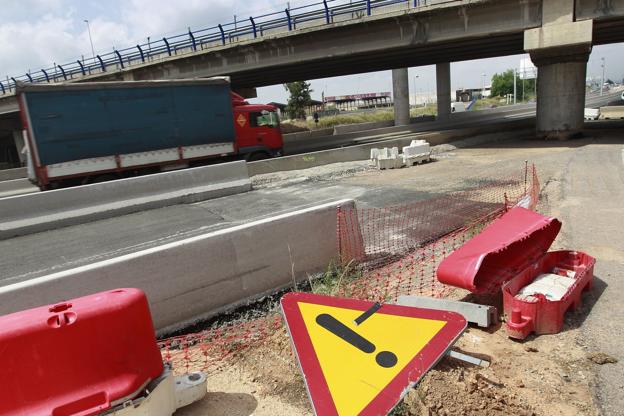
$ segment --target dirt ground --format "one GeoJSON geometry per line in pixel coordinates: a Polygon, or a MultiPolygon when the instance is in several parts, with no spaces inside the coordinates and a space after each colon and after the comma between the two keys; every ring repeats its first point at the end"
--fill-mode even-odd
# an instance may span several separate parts
{"type": "MultiPolygon", "coordinates": [[[[489,368],[475,367],[447,357],[431,370],[394,411],[394,415],[600,415],[617,415],[618,411],[608,411],[610,390],[603,387],[604,383],[618,383],[618,377],[603,372],[602,367],[613,366],[609,371],[621,372],[622,362],[614,363],[621,348],[609,352],[616,355],[600,355],[605,344],[594,340],[592,334],[600,327],[585,328],[599,296],[591,293],[581,308],[567,316],[564,331],[556,335],[532,336],[524,342],[513,341],[506,336],[503,323],[486,330],[474,327],[469,328],[455,346],[462,351],[492,361],[489,368]]],[[[570,191],[563,184],[579,152],[602,152],[611,150],[619,155],[614,163],[624,163],[623,140],[618,136],[610,139],[608,134],[596,133],[594,137],[567,143],[515,142],[451,151],[438,156],[438,162],[409,169],[378,172],[359,165],[342,167],[351,170],[350,175],[340,175],[328,168],[322,168],[332,181],[362,184],[390,183],[398,188],[452,190],[455,184],[478,173],[482,176],[500,174],[516,168],[526,160],[536,163],[542,186],[542,200],[537,211],[565,217],[565,207],[573,202],[566,193],[570,191]]],[[[208,395],[201,401],[178,411],[176,416],[219,415],[309,415],[313,414],[286,331],[282,329],[270,337],[261,345],[245,352],[239,359],[209,377],[208,395]]],[[[592,254],[619,267],[624,264],[621,247],[605,241],[592,254]]],[[[552,249],[578,243],[573,234],[578,228],[567,227],[564,221],[564,231],[552,249]]],[[[324,180],[323,175],[305,174],[301,180],[324,180]]],[[[502,308],[500,297],[480,300],[502,308]]],[[[618,337],[618,331],[606,336],[618,337]]],[[[335,165],[334,170],[339,172],[342,168],[335,165]]],[[[620,186],[624,177],[620,171],[620,186]]],[[[274,186],[274,180],[266,180],[274,186]]]]}

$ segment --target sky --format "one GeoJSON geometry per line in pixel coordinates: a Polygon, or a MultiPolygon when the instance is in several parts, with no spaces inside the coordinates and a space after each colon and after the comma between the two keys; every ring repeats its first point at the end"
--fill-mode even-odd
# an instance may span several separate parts
{"type": "MultiPolygon", "coordinates": [[[[234,14],[239,20],[287,8],[287,1],[277,0],[233,1],[229,0],[2,0],[2,12],[0,16],[0,79],[50,67],[55,63],[64,63],[91,56],[89,34],[85,20],[89,21],[94,48],[97,54],[146,42],[149,35],[153,39],[184,33],[190,28],[196,30],[234,21],[234,14]]],[[[313,99],[320,99],[323,92],[327,96],[392,91],[391,71],[312,80],[313,99]]],[[[520,60],[527,55],[518,55],[473,61],[451,63],[452,88],[481,88],[484,82],[488,86],[492,75],[520,65],[520,60]]],[[[588,66],[588,76],[601,77],[601,58],[605,57],[607,77],[621,82],[624,77],[624,43],[594,47],[588,66]]],[[[435,65],[409,69],[411,94],[435,91],[435,65]]],[[[282,85],[259,88],[257,102],[286,102],[287,94],[282,85]]],[[[295,7],[310,3],[310,0],[290,0],[290,6],[295,7]]]]}

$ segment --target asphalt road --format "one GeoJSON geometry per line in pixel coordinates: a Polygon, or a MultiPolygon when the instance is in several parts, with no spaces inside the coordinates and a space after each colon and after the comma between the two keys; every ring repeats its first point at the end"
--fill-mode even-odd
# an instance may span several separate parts
{"type": "Polygon", "coordinates": [[[619,359],[619,363],[600,366],[598,370],[598,382],[595,387],[598,402],[604,415],[624,415],[624,342],[622,338],[624,331],[624,303],[622,299],[624,289],[624,136],[617,132],[609,142],[593,143],[578,149],[568,158],[568,163],[552,180],[560,196],[558,203],[551,203],[552,210],[564,223],[563,240],[568,247],[584,251],[597,258],[595,269],[595,286],[582,310],[586,317],[581,328],[585,343],[590,350],[605,353],[619,359]]]}

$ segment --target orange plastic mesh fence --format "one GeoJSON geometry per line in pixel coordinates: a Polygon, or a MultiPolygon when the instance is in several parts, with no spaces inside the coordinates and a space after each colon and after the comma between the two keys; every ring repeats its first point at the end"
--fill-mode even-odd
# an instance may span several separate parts
{"type": "MultiPolygon", "coordinates": [[[[333,295],[385,302],[392,302],[402,295],[416,295],[438,297],[447,296],[453,289],[438,282],[435,275],[438,264],[454,250],[460,247],[510,207],[519,204],[534,210],[538,201],[540,186],[536,170],[528,167],[517,175],[506,178],[475,181],[469,189],[395,207],[340,209],[337,214],[337,225],[339,258],[342,265],[329,279],[333,282],[328,285],[316,285],[312,281],[312,289],[333,295]]],[[[212,372],[229,365],[249,348],[258,345],[273,334],[283,335],[284,330],[279,309],[275,307],[259,318],[246,319],[212,327],[203,331],[159,341],[163,359],[171,363],[176,374],[198,371],[212,372]]]]}

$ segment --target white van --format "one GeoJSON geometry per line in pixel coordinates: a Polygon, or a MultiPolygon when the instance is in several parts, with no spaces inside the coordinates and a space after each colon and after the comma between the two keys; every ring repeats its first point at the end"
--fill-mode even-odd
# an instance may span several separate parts
{"type": "Polygon", "coordinates": [[[462,112],[466,111],[466,106],[464,102],[454,102],[452,103],[451,104],[451,113],[462,112]]]}

